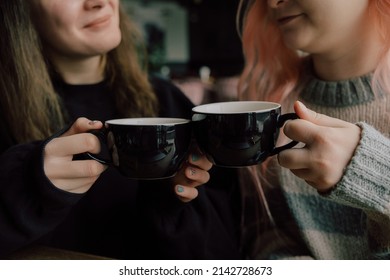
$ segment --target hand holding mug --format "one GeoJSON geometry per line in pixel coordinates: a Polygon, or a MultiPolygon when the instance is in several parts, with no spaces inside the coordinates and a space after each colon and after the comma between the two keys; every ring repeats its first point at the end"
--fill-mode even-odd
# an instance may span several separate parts
{"type": "MultiPolygon", "coordinates": [[[[132,135],[137,139],[142,141],[136,143],[141,163],[133,166],[134,160],[129,160],[129,156],[134,154],[134,150],[129,152],[129,145],[120,141],[115,142],[115,137],[113,133],[106,134],[109,147],[113,152],[111,159],[107,160],[121,171],[123,175],[139,176],[145,179],[155,179],[159,176],[166,177],[172,177],[172,183],[179,199],[183,201],[189,201],[197,197],[196,187],[206,183],[210,178],[208,171],[212,166],[205,156],[200,154],[199,150],[194,150],[189,156],[187,162],[183,163],[184,159],[187,155],[190,144],[190,122],[183,119],[149,118],[133,119],[129,122],[138,121],[136,128],[137,134],[132,135]],[[162,122],[170,122],[169,127],[159,128],[156,135],[154,122],[162,122]],[[180,120],[180,126],[174,129],[171,122],[180,120]],[[141,133],[139,129],[147,121],[146,131],[141,133]],[[160,154],[163,149],[165,157],[160,156],[156,160],[156,153],[160,154]],[[118,148],[124,148],[128,153],[118,152],[118,148]],[[147,155],[142,147],[154,153],[147,155]],[[157,171],[146,167],[157,167],[157,171]],[[178,133],[179,140],[175,140],[178,133]],[[151,145],[151,141],[158,141],[151,145]],[[150,160],[151,156],[155,160],[150,160]],[[173,141],[177,144],[172,145],[173,141]],[[151,148],[158,146],[157,149],[151,148]]],[[[102,139],[98,139],[95,132],[102,131],[103,124],[99,121],[91,121],[85,118],[78,118],[68,131],[59,137],[53,139],[46,145],[44,153],[44,169],[46,175],[55,186],[66,191],[77,193],[84,193],[88,190],[107,167],[107,163],[97,159],[94,155],[100,153],[102,139]],[[92,160],[73,160],[74,155],[83,153],[90,156],[92,160]]],[[[128,134],[122,132],[127,130],[126,119],[113,121],[115,129],[116,140],[131,139],[128,134]]],[[[135,127],[131,125],[131,130],[135,127]]]]}
{"type": "Polygon", "coordinates": [[[89,120],[85,118],[78,118],[69,130],[59,137],[53,139],[45,145],[44,154],[44,172],[53,185],[60,189],[74,193],[85,193],[95,182],[100,175],[106,168],[106,166],[94,160],[73,160],[74,155],[88,152],[97,154],[100,150],[100,143],[96,136],[87,132],[94,129],[101,129],[102,123],[89,120]]]}
{"type": "MultiPolygon", "coordinates": [[[[194,147],[189,156],[192,133],[192,124],[190,120],[177,118],[135,118],[110,120],[106,121],[104,129],[99,131],[101,140],[107,144],[102,147],[109,149],[109,159],[102,159],[99,155],[95,155],[88,153],[90,157],[103,163],[111,165],[118,169],[124,176],[135,179],[150,180],[156,179],[171,178],[172,186],[174,186],[176,194],[182,201],[187,202],[197,197],[197,191],[196,187],[206,183],[210,177],[207,171],[213,166],[204,155],[203,155],[194,147]]],[[[94,134],[99,134],[95,130],[94,134]]]]}
{"type": "Polygon", "coordinates": [[[349,163],[360,140],[361,129],[356,125],[334,118],[319,114],[306,108],[301,102],[295,102],[294,107],[296,113],[301,119],[288,122],[284,128],[284,132],[287,137],[305,144],[304,148],[286,150],[279,154],[278,159],[281,166],[288,168],[297,176],[303,179],[309,184],[316,188],[320,192],[325,192],[338,183],[342,177],[345,168],[349,163]]]}
{"type": "Polygon", "coordinates": [[[208,171],[212,168],[212,164],[205,155],[201,153],[197,147],[193,147],[187,161],[172,180],[173,184],[175,187],[175,192],[178,198],[184,202],[188,202],[196,198],[198,194],[197,188],[201,185],[205,184],[209,181],[210,177],[208,171]]]}

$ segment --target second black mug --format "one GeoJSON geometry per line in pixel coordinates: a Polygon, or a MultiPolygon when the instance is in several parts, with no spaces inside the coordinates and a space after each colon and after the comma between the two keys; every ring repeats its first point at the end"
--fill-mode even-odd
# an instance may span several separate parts
{"type": "Polygon", "coordinates": [[[276,154],[283,150],[291,148],[298,143],[294,141],[280,147],[276,147],[276,143],[281,128],[287,120],[299,118],[295,113],[281,114],[281,105],[277,103],[258,101],[231,101],[206,104],[194,107],[192,116],[194,136],[199,146],[211,162],[219,166],[230,167],[240,167],[254,165],[261,163],[268,157],[276,154]]]}

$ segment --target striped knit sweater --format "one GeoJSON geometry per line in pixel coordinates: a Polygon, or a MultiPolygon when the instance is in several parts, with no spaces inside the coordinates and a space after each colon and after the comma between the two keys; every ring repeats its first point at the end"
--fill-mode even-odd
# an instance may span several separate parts
{"type": "Polygon", "coordinates": [[[390,103],[390,98],[386,96],[374,96],[370,84],[371,75],[353,79],[335,82],[326,82],[313,77],[301,93],[300,100],[309,108],[317,112],[358,124],[362,129],[362,137],[353,157],[346,169],[343,177],[330,194],[325,196],[318,194],[316,190],[294,175],[287,169],[278,167],[281,194],[284,198],[288,208],[273,207],[274,202],[270,201],[272,214],[281,231],[292,233],[296,228],[295,247],[290,243],[290,250],[284,250],[274,245],[277,243],[270,233],[264,234],[262,243],[263,247],[257,257],[262,258],[303,258],[326,259],[361,259],[390,258],[390,103]]]}

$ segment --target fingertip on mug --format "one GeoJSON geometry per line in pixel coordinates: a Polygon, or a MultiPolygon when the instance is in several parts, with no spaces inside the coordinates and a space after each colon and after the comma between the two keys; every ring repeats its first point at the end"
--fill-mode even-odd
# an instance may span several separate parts
{"type": "Polygon", "coordinates": [[[294,105],[299,107],[303,109],[306,108],[307,108],[302,101],[296,100],[298,101],[295,101],[294,105]]]}
{"type": "Polygon", "coordinates": [[[101,121],[95,120],[90,120],[88,124],[92,126],[93,126],[101,121]]]}

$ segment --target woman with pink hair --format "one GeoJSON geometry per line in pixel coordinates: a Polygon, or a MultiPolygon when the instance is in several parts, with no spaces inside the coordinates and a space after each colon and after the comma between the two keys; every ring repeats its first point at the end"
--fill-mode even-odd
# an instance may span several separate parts
{"type": "MultiPolygon", "coordinates": [[[[263,258],[367,259],[378,258],[390,258],[390,84],[390,0],[254,0],[241,2],[239,12],[243,19],[242,40],[246,64],[240,80],[240,98],[246,100],[263,100],[279,102],[285,111],[295,111],[301,119],[289,121],[284,127],[282,141],[288,138],[301,142],[301,147],[281,152],[278,157],[250,170],[254,177],[262,198],[263,211],[269,219],[258,219],[258,221],[269,221],[267,229],[258,222],[255,228],[245,227],[246,237],[255,230],[258,234],[254,241],[246,246],[252,250],[251,257],[263,258]],[[244,2],[248,3],[244,11],[244,2]]],[[[250,189],[244,187],[244,195],[248,198],[250,189]]],[[[242,176],[243,187],[249,185],[244,179],[249,176],[242,176]]]]}

